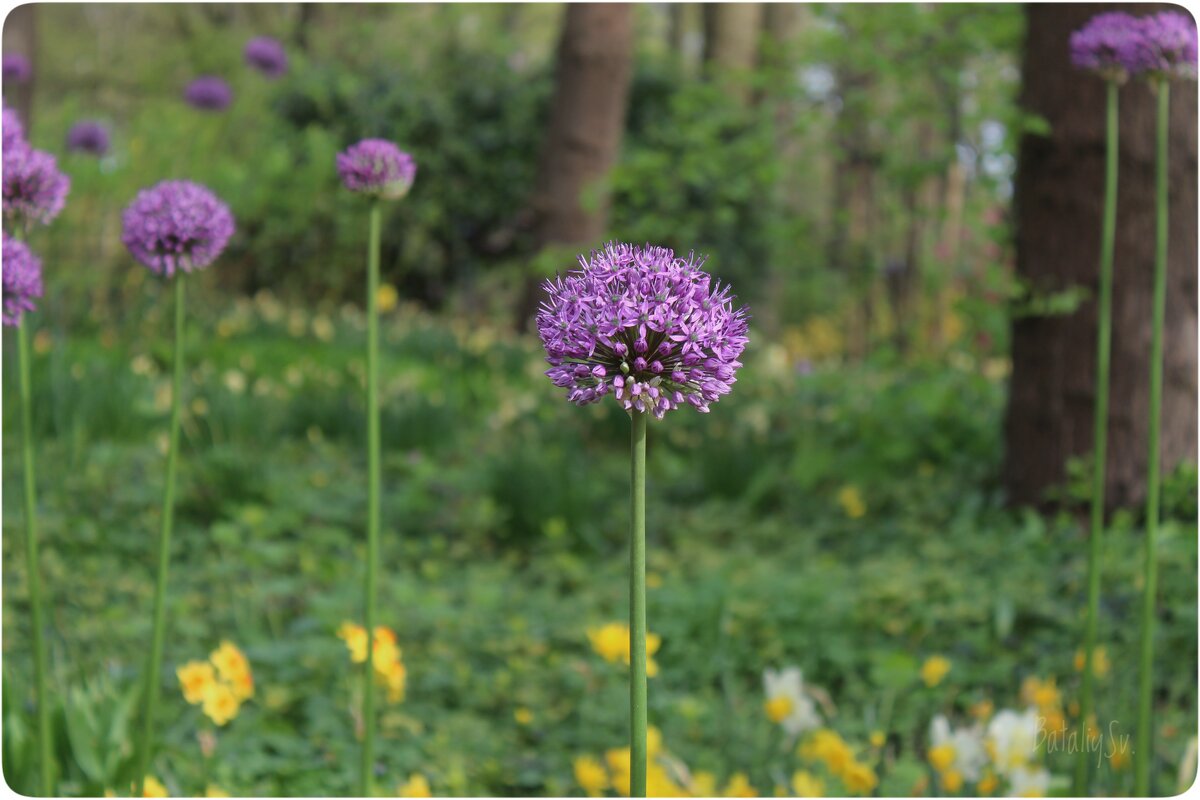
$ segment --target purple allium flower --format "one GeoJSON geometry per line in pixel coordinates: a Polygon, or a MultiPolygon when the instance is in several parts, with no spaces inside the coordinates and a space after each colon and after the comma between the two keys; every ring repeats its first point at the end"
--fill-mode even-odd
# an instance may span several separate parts
{"type": "Polygon", "coordinates": [[[16,147],[3,152],[2,196],[4,216],[22,225],[33,223],[47,224],[55,218],[63,208],[70,186],[70,179],[59,170],[54,155],[28,147],[16,147]]]}
{"type": "Polygon", "coordinates": [[[4,325],[15,326],[20,324],[23,312],[31,312],[37,309],[33,299],[41,297],[43,293],[41,261],[24,242],[5,233],[2,237],[2,292],[3,296],[2,319],[4,325]]]}
{"type": "Polygon", "coordinates": [[[1071,34],[1069,44],[1072,63],[1077,67],[1093,71],[1108,80],[1124,81],[1131,70],[1135,52],[1141,35],[1140,21],[1132,16],[1122,12],[1106,12],[1094,16],[1081,28],[1071,34]]]}
{"type": "Polygon", "coordinates": [[[546,372],[555,385],[568,390],[567,399],[581,406],[597,401],[610,392],[626,410],[648,411],[659,418],[685,401],[703,412],[731,389],[741,354],[748,341],[746,309],[735,309],[729,287],[715,284],[694,255],[678,259],[669,248],[610,243],[601,251],[579,259],[580,268],[543,284],[549,298],[540,307],[536,322],[552,368],[546,372]]]}
{"type": "Polygon", "coordinates": [[[104,125],[96,121],[81,121],[72,126],[67,136],[66,147],[68,151],[85,153],[100,157],[107,155],[110,145],[110,140],[108,130],[104,125]]]}
{"type": "Polygon", "coordinates": [[[2,113],[2,123],[0,127],[3,139],[3,153],[15,149],[22,149],[28,147],[24,134],[24,129],[19,116],[15,110],[5,107],[2,113]]]}
{"type": "Polygon", "coordinates": [[[244,53],[245,60],[249,65],[269,78],[278,78],[285,74],[288,68],[288,57],[282,44],[276,39],[265,36],[261,36],[250,39],[245,46],[244,53]]]}
{"type": "Polygon", "coordinates": [[[235,230],[234,219],[229,209],[215,194],[205,187],[188,181],[167,180],[141,191],[123,214],[122,240],[135,259],[157,274],[171,277],[177,268],[189,272],[205,267],[220,255],[235,230]]]}
{"type": "Polygon", "coordinates": [[[188,104],[200,110],[221,111],[228,107],[232,100],[232,90],[224,80],[215,76],[201,76],[189,83],[184,92],[184,98],[188,104]]]}
{"type": "Polygon", "coordinates": [[[20,54],[9,54],[3,56],[1,69],[4,82],[24,83],[29,80],[32,75],[32,69],[30,63],[26,57],[20,54]]]}
{"type": "Polygon", "coordinates": [[[1165,11],[1139,19],[1139,34],[1129,67],[1131,73],[1142,73],[1152,77],[1195,77],[1197,72],[1197,29],[1193,20],[1186,14],[1173,11],[1165,11]]]}
{"type": "Polygon", "coordinates": [[[385,199],[399,199],[407,194],[414,180],[417,168],[414,159],[392,142],[380,139],[365,139],[350,147],[344,152],[337,155],[336,166],[345,186],[352,191],[370,194],[385,199]]]}

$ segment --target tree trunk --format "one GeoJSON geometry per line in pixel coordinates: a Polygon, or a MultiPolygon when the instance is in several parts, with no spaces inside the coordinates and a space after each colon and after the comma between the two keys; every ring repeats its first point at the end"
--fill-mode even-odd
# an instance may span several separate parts
{"type": "Polygon", "coordinates": [[[756,66],[758,55],[758,41],[762,26],[763,3],[708,3],[703,6],[704,34],[704,62],[709,74],[726,83],[728,91],[742,102],[748,102],[751,96],[749,83],[744,78],[756,66]]]}
{"type": "MultiPolygon", "coordinates": [[[[607,200],[600,185],[616,161],[623,133],[632,70],[633,6],[626,4],[572,4],[567,7],[557,53],[556,80],[546,138],[543,145],[532,208],[535,237],[540,246],[559,244],[589,247],[598,244],[607,224],[607,200]]],[[[535,311],[542,294],[537,279],[528,280],[519,309],[519,323],[526,324],[535,311]]]]}
{"type": "MultiPolygon", "coordinates": [[[[1092,443],[1099,251],[1103,195],[1105,83],[1070,67],[1067,37],[1090,17],[1112,5],[1032,5],[1026,8],[1028,31],[1023,67],[1022,106],[1050,122],[1049,135],[1026,134],[1021,141],[1015,192],[1017,273],[1042,294],[1082,285],[1090,295],[1074,313],[1052,316],[1024,316],[1013,320],[1013,372],[1005,424],[1006,454],[1004,477],[1011,503],[1044,505],[1047,490],[1064,482],[1066,460],[1091,453],[1092,443]]],[[[1133,81],[1121,90],[1118,208],[1114,271],[1111,401],[1106,499],[1110,506],[1138,504],[1144,499],[1149,403],[1149,360],[1154,249],[1154,98],[1142,81],[1133,81]]],[[[1178,81],[1171,92],[1169,261],[1166,317],[1162,452],[1164,469],[1171,470],[1183,459],[1196,459],[1197,360],[1197,195],[1196,88],[1178,81]]],[[[1128,9],[1137,15],[1150,12],[1149,6],[1128,9]]]]}

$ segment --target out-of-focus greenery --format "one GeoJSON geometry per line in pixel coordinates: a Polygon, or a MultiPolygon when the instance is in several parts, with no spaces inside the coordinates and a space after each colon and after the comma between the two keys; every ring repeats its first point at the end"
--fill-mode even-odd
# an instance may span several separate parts
{"type": "MultiPolygon", "coordinates": [[[[1085,561],[1077,521],[1003,510],[995,487],[1003,375],[964,349],[951,361],[901,366],[883,357],[854,368],[806,367],[782,344],[756,342],[734,392],[707,417],[684,410],[651,427],[650,454],[650,629],[663,637],[651,690],[651,717],[675,757],[724,779],[741,770],[763,794],[785,783],[781,733],[763,715],[762,669],[795,663],[834,702],[828,723],[853,742],[884,730],[888,747],[875,755],[884,791],[907,794],[922,777],[929,720],[936,711],[962,716],[979,700],[1015,707],[1023,679],[1056,677],[1067,708],[1073,693],[1085,561]],[[919,667],[932,654],[950,659],[951,673],[933,689],[920,682],[919,667]]],[[[383,622],[396,630],[408,673],[407,699],[384,711],[381,787],[391,789],[418,772],[447,794],[578,794],[571,762],[622,745],[626,734],[624,669],[591,652],[586,630],[625,616],[628,425],[613,403],[575,409],[542,376],[537,344],[481,322],[442,321],[403,305],[385,317],[383,622]]],[[[352,308],[312,313],[266,295],[197,309],[188,342],[189,372],[165,682],[164,744],[154,770],[173,793],[202,793],[207,785],[249,794],[336,794],[351,791],[355,748],[352,696],[357,675],[335,630],[359,614],[363,536],[362,317],[352,308]],[[257,694],[217,736],[216,751],[205,759],[197,735],[214,727],[181,698],[173,667],[208,654],[224,638],[241,645],[253,666],[257,694]]],[[[137,322],[138,336],[65,337],[44,326],[34,336],[45,576],[53,601],[53,685],[58,692],[63,792],[94,792],[127,786],[129,741],[124,722],[145,651],[168,388],[163,303],[137,322]]],[[[1195,720],[1196,545],[1194,496],[1173,490],[1163,544],[1159,767],[1174,770],[1195,720]]],[[[1113,668],[1101,685],[1100,713],[1128,734],[1133,704],[1138,523],[1123,512],[1109,530],[1101,636],[1113,668]]],[[[20,789],[18,748],[29,746],[26,596],[17,535],[4,536],[5,776],[20,789]]],[[[4,496],[20,490],[16,437],[5,437],[4,496]]],[[[1129,773],[1105,765],[1100,779],[1110,792],[1128,790],[1129,773]]],[[[5,503],[5,533],[19,526],[19,510],[5,503]]],[[[1058,753],[1049,766],[1065,776],[1072,760],[1058,753]]],[[[6,431],[17,408],[5,404],[6,431]]]]}

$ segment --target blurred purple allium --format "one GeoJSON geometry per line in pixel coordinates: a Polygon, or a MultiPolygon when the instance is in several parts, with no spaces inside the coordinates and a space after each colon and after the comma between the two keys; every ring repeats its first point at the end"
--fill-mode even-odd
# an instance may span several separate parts
{"type": "Polygon", "coordinates": [[[1109,80],[1124,81],[1132,70],[1134,54],[1141,36],[1141,25],[1139,20],[1124,12],[1105,12],[1092,17],[1083,27],[1071,34],[1069,42],[1071,60],[1074,66],[1092,71],[1109,80]]]}
{"type": "Polygon", "coordinates": [[[63,208],[70,186],[70,179],[58,169],[56,159],[51,154],[28,147],[14,147],[3,152],[2,196],[4,217],[15,221],[20,225],[35,223],[46,224],[53,220],[63,208]]]}
{"type": "Polygon", "coordinates": [[[167,180],[141,191],[123,214],[122,240],[135,259],[157,274],[171,277],[177,268],[188,272],[206,267],[221,254],[234,231],[234,219],[229,209],[215,194],[205,187],[188,181],[167,180]]]}
{"type": "Polygon", "coordinates": [[[215,76],[202,76],[193,80],[185,89],[184,96],[186,102],[197,109],[215,111],[223,110],[229,106],[232,100],[232,90],[224,80],[215,76]]]}
{"type": "Polygon", "coordinates": [[[748,322],[745,308],[736,308],[729,287],[715,283],[694,254],[680,259],[668,248],[611,243],[602,250],[579,258],[580,267],[543,284],[548,297],[539,310],[537,324],[551,367],[546,373],[556,386],[568,389],[567,399],[581,406],[597,401],[610,392],[626,410],[647,411],[659,418],[685,401],[702,412],[730,390],[747,340],[748,322]]]}
{"type": "Polygon", "coordinates": [[[1130,64],[1130,72],[1165,78],[1175,77],[1194,78],[1197,72],[1197,29],[1195,23],[1187,14],[1173,11],[1162,11],[1139,19],[1139,33],[1130,64]]]}
{"type": "Polygon", "coordinates": [[[414,180],[417,168],[414,159],[392,142],[380,139],[365,139],[350,147],[345,152],[337,154],[336,165],[345,187],[352,191],[366,193],[385,199],[399,199],[407,194],[414,180]]]}
{"type": "Polygon", "coordinates": [[[2,237],[2,289],[3,297],[2,320],[4,325],[15,326],[20,325],[22,313],[36,311],[35,298],[42,297],[43,289],[40,260],[24,242],[5,233],[2,237]]]}
{"type": "Polygon", "coordinates": [[[278,78],[285,74],[288,68],[288,58],[282,43],[271,37],[261,36],[250,39],[245,46],[244,55],[247,64],[269,78],[278,78]]]}
{"type": "Polygon", "coordinates": [[[2,77],[5,82],[24,83],[29,80],[32,75],[32,69],[27,57],[15,53],[2,56],[2,77]]]}
{"type": "Polygon", "coordinates": [[[68,151],[85,153],[100,157],[107,155],[110,145],[110,140],[107,128],[98,121],[81,121],[72,126],[67,136],[66,147],[68,151]]]}
{"type": "Polygon", "coordinates": [[[2,144],[4,153],[14,149],[22,149],[28,147],[24,134],[24,129],[18,113],[12,109],[5,107],[2,113],[2,123],[0,123],[0,129],[3,139],[2,144]]]}

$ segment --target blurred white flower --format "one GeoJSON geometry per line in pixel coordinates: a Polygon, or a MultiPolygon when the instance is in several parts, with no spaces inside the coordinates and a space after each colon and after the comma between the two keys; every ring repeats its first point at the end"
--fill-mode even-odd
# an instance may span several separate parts
{"type": "Polygon", "coordinates": [[[763,674],[764,688],[766,698],[765,709],[768,717],[779,725],[791,736],[796,736],[802,733],[819,728],[822,722],[813,699],[805,691],[802,672],[798,667],[788,667],[781,670],[766,669],[763,674]]]}
{"type": "Polygon", "coordinates": [[[950,768],[966,780],[973,782],[978,781],[988,760],[982,727],[977,724],[970,727],[961,727],[956,730],[952,729],[947,718],[939,714],[931,721],[931,747],[949,746],[952,750],[954,758],[950,768]]]}
{"type": "Polygon", "coordinates": [[[994,716],[988,727],[987,737],[993,762],[999,772],[1013,781],[1013,773],[1017,770],[1024,770],[1036,753],[1038,725],[1038,711],[1031,707],[1022,713],[1009,709],[1003,709],[994,716]]]}
{"type": "Polygon", "coordinates": [[[1043,768],[1017,767],[1009,773],[1008,778],[1010,786],[1009,797],[1045,797],[1048,791],[1051,777],[1048,771],[1043,768]]]}

